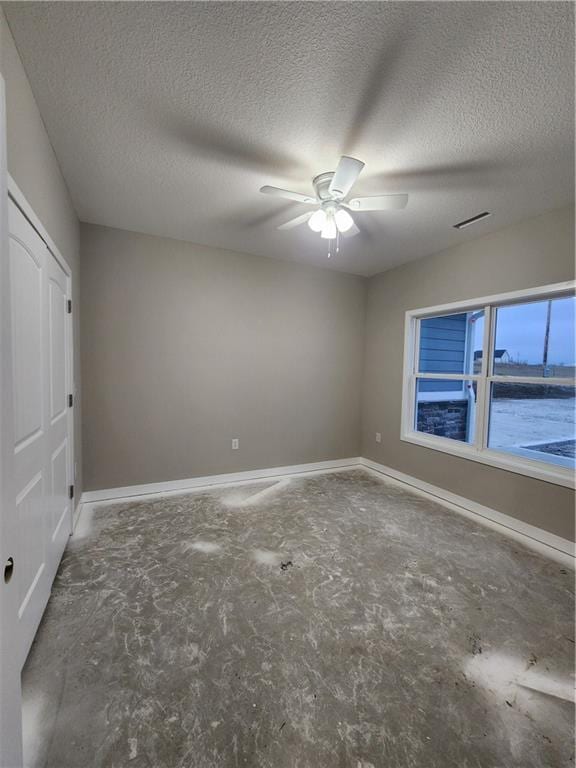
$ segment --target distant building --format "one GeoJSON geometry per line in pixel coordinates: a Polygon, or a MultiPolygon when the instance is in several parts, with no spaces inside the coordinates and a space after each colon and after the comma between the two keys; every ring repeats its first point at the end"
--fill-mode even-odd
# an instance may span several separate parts
{"type": "MultiPolygon", "coordinates": [[[[494,361],[500,363],[510,363],[511,361],[510,356],[506,349],[496,349],[494,352],[494,361]]],[[[482,350],[476,350],[474,353],[474,360],[482,360],[482,350]]]]}

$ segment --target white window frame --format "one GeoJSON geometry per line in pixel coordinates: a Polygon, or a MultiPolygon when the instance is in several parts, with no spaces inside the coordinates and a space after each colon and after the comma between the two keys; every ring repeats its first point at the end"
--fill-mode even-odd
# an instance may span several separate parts
{"type": "Polygon", "coordinates": [[[576,291],[576,280],[436,306],[406,311],[405,325],[401,435],[404,441],[570,488],[576,487],[574,471],[570,468],[487,448],[491,382],[532,383],[566,385],[574,386],[574,380],[567,378],[510,376],[494,375],[492,355],[488,352],[494,347],[495,309],[507,305],[552,299],[574,295],[576,291]],[[484,333],[481,371],[477,374],[419,372],[419,336],[421,320],[430,317],[484,309],[484,333]],[[477,383],[476,418],[473,443],[465,443],[445,437],[415,431],[416,386],[419,378],[465,380],[477,383]]]}

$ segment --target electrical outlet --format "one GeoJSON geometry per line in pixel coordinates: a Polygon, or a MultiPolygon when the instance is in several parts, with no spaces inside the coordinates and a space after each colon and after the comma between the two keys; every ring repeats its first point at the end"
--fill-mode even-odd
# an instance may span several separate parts
{"type": "Polygon", "coordinates": [[[232,450],[238,450],[239,448],[239,439],[237,438],[233,438],[231,442],[232,444],[232,450]]]}
{"type": "Polygon", "coordinates": [[[377,443],[381,443],[381,434],[380,432],[376,432],[375,436],[375,440],[377,443]]]}

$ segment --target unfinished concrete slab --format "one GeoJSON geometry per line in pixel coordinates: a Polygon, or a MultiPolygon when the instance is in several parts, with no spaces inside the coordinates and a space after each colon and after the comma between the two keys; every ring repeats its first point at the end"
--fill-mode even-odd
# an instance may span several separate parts
{"type": "Polygon", "coordinates": [[[552,768],[573,765],[574,573],[398,484],[381,480],[361,469],[198,491],[187,495],[100,505],[66,551],[45,616],[24,670],[26,757],[28,767],[65,768],[223,768],[239,766],[270,768],[552,768]]]}

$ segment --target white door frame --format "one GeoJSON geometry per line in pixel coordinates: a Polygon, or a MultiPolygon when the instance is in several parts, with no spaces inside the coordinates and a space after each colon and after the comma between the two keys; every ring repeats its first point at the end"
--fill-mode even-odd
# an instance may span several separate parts
{"type": "MultiPolygon", "coordinates": [[[[0,73],[0,768],[19,768],[23,765],[22,744],[22,699],[18,641],[18,609],[17,578],[5,584],[4,571],[8,558],[13,557],[15,574],[18,568],[17,557],[18,525],[15,502],[13,462],[14,442],[12,347],[10,291],[8,211],[9,196],[45,243],[48,249],[66,274],[68,299],[73,302],[71,269],[7,169],[6,150],[6,113],[4,80],[0,73]]],[[[73,313],[67,314],[66,336],[67,354],[67,391],[74,396],[74,407],[68,408],[67,427],[70,444],[68,476],[75,486],[74,433],[74,413],[77,402],[74,378],[73,326],[74,306],[72,302],[73,313]]],[[[70,506],[69,534],[72,530],[75,508],[79,501],[77,492],[70,506]]]]}
{"type": "MultiPolygon", "coordinates": [[[[74,354],[73,331],[74,304],[72,286],[72,271],[68,263],[57,247],[11,175],[7,172],[7,189],[9,198],[13,201],[44,242],[50,252],[65,272],[67,280],[67,295],[72,304],[72,313],[66,315],[67,320],[66,333],[67,355],[67,368],[66,375],[68,390],[74,397],[74,407],[68,409],[68,431],[70,443],[68,477],[72,479],[72,484],[75,485],[74,413],[77,406],[77,400],[74,376],[74,354]]],[[[78,496],[76,492],[71,504],[72,512],[69,531],[71,535],[76,506],[79,502],[78,496]]],[[[0,768],[4,768],[1,763],[0,768]]]]}
{"type": "Polygon", "coordinates": [[[20,668],[16,660],[18,656],[18,632],[17,579],[13,578],[8,584],[5,579],[5,569],[9,557],[15,557],[14,569],[19,568],[15,556],[17,545],[17,524],[13,473],[14,435],[12,377],[11,321],[9,265],[6,140],[6,116],[4,80],[0,74],[0,411],[0,768],[19,768],[22,764],[22,710],[20,668]]]}

